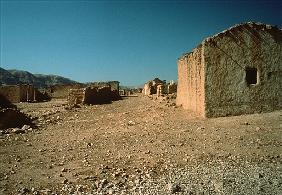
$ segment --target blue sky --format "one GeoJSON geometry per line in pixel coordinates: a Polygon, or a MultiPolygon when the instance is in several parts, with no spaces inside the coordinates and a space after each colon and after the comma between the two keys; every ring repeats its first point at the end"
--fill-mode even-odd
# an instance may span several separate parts
{"type": "Polygon", "coordinates": [[[157,77],[168,80],[177,80],[177,58],[196,47],[203,39],[226,29],[238,23],[253,21],[282,26],[282,1],[230,1],[91,1],[11,1],[1,1],[1,45],[0,66],[6,69],[17,69],[24,70],[34,73],[55,74],[67,77],[77,81],[83,82],[113,80],[118,80],[124,85],[139,85],[150,79],[157,77]]]}

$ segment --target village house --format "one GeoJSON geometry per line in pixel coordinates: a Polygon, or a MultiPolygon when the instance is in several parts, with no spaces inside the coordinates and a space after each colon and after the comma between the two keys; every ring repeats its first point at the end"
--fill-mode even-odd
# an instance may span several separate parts
{"type": "Polygon", "coordinates": [[[0,86],[0,94],[8,100],[13,103],[26,102],[31,102],[36,101],[36,92],[35,88],[31,85],[28,85],[24,84],[22,85],[8,85],[0,86]]]}
{"type": "Polygon", "coordinates": [[[192,52],[185,54],[178,59],[178,72],[177,105],[182,105],[184,109],[189,110],[202,117],[214,117],[265,112],[282,109],[282,30],[276,27],[259,23],[247,23],[234,26],[212,37],[206,39],[197,47],[192,52]]]}

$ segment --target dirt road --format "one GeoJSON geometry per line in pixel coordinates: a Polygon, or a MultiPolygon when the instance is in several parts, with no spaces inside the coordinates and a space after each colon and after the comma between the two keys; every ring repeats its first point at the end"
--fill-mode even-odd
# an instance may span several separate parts
{"type": "Polygon", "coordinates": [[[282,194],[282,111],[277,112],[211,119],[201,119],[193,116],[188,112],[174,106],[170,106],[165,102],[159,103],[139,94],[139,97],[132,97],[104,105],[83,106],[79,108],[68,109],[64,101],[54,101],[43,103],[23,103],[17,105],[22,111],[38,118],[36,122],[39,128],[30,130],[23,134],[8,134],[0,135],[0,194],[127,194],[251,194],[282,194]]]}

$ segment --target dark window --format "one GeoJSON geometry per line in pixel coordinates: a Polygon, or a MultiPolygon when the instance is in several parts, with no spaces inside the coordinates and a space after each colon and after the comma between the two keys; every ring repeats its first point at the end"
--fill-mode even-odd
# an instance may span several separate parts
{"type": "Polygon", "coordinates": [[[247,69],[246,67],[246,81],[248,85],[255,84],[257,84],[258,81],[257,76],[257,68],[252,68],[248,67],[247,69]]]}

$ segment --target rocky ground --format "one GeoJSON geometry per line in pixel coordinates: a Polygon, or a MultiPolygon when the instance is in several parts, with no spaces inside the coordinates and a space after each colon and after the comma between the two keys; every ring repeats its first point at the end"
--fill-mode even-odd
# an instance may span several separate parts
{"type": "Polygon", "coordinates": [[[166,101],[160,103],[140,95],[136,97],[131,97],[105,105],[82,106],[75,108],[67,106],[65,101],[54,101],[43,103],[23,103],[16,106],[34,118],[37,128],[33,128],[26,126],[17,131],[12,129],[0,133],[0,194],[196,194],[282,194],[282,112],[278,111],[270,113],[211,119],[200,119],[166,101]]]}

